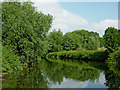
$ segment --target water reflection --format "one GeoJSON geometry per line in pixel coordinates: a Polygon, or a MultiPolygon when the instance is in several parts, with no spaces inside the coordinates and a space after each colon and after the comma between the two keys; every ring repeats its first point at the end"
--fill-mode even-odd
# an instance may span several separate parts
{"type": "Polygon", "coordinates": [[[16,73],[7,75],[3,81],[2,86],[4,88],[48,88],[47,83],[48,85],[48,81],[44,77],[40,68],[42,68],[37,65],[35,67],[29,68],[25,68],[24,71],[20,72],[21,73],[16,73]]]}
{"type": "Polygon", "coordinates": [[[118,73],[114,73],[111,69],[110,71],[106,64],[105,63],[99,62],[78,61],[72,60],[66,60],[60,61],[62,60],[54,61],[55,62],[52,61],[42,60],[39,65],[37,65],[31,68],[27,68],[23,71],[19,73],[16,73],[7,75],[3,81],[3,88],[109,88],[119,88],[120,84],[120,76],[118,73]]]}

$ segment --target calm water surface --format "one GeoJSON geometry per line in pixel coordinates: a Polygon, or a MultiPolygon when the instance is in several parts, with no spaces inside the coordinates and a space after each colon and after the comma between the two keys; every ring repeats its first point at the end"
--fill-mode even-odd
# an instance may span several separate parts
{"type": "Polygon", "coordinates": [[[119,73],[115,73],[109,69],[105,63],[99,62],[95,62],[75,61],[77,60],[71,61],[73,60],[65,61],[59,61],[55,62],[43,60],[39,64],[31,68],[27,68],[20,72],[17,72],[13,74],[6,75],[3,80],[2,86],[4,87],[2,88],[120,88],[120,75],[119,73]]]}

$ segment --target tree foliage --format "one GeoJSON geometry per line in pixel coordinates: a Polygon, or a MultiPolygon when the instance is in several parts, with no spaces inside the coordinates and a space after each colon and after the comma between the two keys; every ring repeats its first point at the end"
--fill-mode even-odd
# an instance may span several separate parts
{"type": "Polygon", "coordinates": [[[119,90],[120,84],[120,77],[117,73],[116,75],[113,71],[107,71],[105,74],[106,83],[104,84],[108,87],[109,87],[110,90],[112,89],[117,90],[119,90]]]}
{"type": "Polygon", "coordinates": [[[98,38],[100,39],[100,47],[104,47],[104,38],[102,37],[98,38]]]}
{"type": "Polygon", "coordinates": [[[120,49],[110,54],[108,60],[109,65],[111,69],[114,69],[120,71],[120,49]]]}
{"type": "Polygon", "coordinates": [[[118,42],[120,48],[120,30],[118,30],[118,42]]]}
{"type": "Polygon", "coordinates": [[[100,47],[99,34],[95,32],[89,32],[86,30],[75,30],[77,31],[70,32],[66,34],[65,33],[64,44],[64,49],[67,50],[74,50],[78,48],[89,50],[96,50],[100,47]]]}
{"type": "Polygon", "coordinates": [[[113,51],[118,49],[119,44],[117,43],[119,43],[119,39],[118,39],[120,36],[118,34],[118,30],[113,27],[110,27],[106,29],[105,32],[104,37],[103,35],[104,40],[105,44],[104,42],[106,48],[111,52],[113,52],[113,51]]]}
{"type": "Polygon", "coordinates": [[[104,61],[108,58],[108,54],[107,51],[91,51],[83,50],[79,51],[81,50],[78,50],[74,51],[68,51],[54,52],[47,54],[46,58],[49,60],[54,59],[54,60],[57,59],[72,59],[83,60],[98,61],[104,61]]]}
{"type": "Polygon", "coordinates": [[[73,50],[77,49],[78,45],[77,47],[77,39],[78,41],[77,37],[76,39],[74,35],[69,32],[70,33],[65,34],[64,37],[63,45],[63,49],[67,51],[72,50],[73,50]]]}
{"type": "Polygon", "coordinates": [[[51,26],[52,22],[52,16],[48,14],[49,15],[44,15],[43,13],[39,12],[36,11],[35,7],[33,7],[31,2],[3,2],[2,5],[2,23],[3,21],[2,28],[2,34],[3,45],[12,48],[14,52],[18,54],[18,55],[22,57],[22,62],[26,62],[28,63],[35,62],[35,58],[39,56],[43,56],[47,51],[48,46],[47,41],[44,41],[45,36],[46,38],[47,33],[49,30],[51,26]],[[34,58],[34,62],[33,60],[34,58]]]}
{"type": "Polygon", "coordinates": [[[47,38],[49,43],[49,52],[56,52],[64,50],[63,49],[63,44],[62,46],[63,42],[63,34],[60,30],[60,28],[58,31],[54,30],[53,32],[50,32],[47,38]]]}
{"type": "Polygon", "coordinates": [[[5,72],[10,73],[14,71],[18,71],[22,70],[22,67],[20,66],[20,62],[17,55],[14,55],[16,54],[12,51],[13,50],[4,46],[2,46],[2,68],[3,72],[5,72]]]}

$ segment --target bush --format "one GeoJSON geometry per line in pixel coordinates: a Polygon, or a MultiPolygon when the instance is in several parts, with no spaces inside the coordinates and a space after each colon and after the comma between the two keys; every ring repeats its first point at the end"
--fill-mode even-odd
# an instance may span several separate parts
{"type": "Polygon", "coordinates": [[[54,59],[59,59],[57,58],[62,59],[73,59],[86,60],[96,60],[100,61],[105,60],[108,58],[108,54],[107,51],[87,51],[83,50],[81,51],[66,51],[58,52],[54,52],[47,54],[46,58],[49,59],[49,58],[54,59]]]}
{"type": "Polygon", "coordinates": [[[3,46],[2,49],[2,68],[3,72],[5,72],[10,73],[14,71],[18,71],[22,70],[22,67],[20,66],[20,62],[17,55],[16,56],[12,50],[7,48],[3,46]]]}
{"type": "Polygon", "coordinates": [[[109,55],[108,61],[108,65],[109,65],[111,69],[115,69],[120,70],[120,48],[119,50],[114,52],[109,55]]]}

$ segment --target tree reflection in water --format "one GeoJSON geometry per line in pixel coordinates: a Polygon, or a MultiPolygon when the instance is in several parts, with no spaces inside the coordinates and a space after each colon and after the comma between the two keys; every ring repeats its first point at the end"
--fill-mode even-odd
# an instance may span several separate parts
{"type": "Polygon", "coordinates": [[[47,88],[52,87],[50,86],[57,83],[60,84],[62,83],[64,78],[68,79],[72,79],[77,81],[78,83],[81,82],[88,81],[93,83],[94,85],[94,82],[99,80],[100,74],[100,73],[104,73],[105,75],[106,83],[104,85],[110,88],[116,88],[116,89],[120,87],[120,75],[116,73],[114,73],[111,69],[110,71],[106,64],[105,63],[99,62],[93,62],[83,61],[63,60],[64,61],[59,60],[54,62],[52,61],[43,60],[39,63],[41,64],[35,65],[36,66],[30,68],[26,68],[21,72],[7,75],[3,81],[3,88],[47,88]]]}

